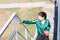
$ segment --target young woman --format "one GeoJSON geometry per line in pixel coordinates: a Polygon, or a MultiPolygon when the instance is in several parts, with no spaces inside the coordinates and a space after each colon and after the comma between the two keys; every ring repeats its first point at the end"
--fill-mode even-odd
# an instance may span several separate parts
{"type": "Polygon", "coordinates": [[[49,40],[49,34],[50,26],[51,28],[50,22],[47,18],[47,16],[45,12],[40,12],[38,15],[37,19],[32,21],[30,20],[23,20],[22,24],[23,23],[28,24],[36,24],[37,30],[38,35],[37,36],[36,40],[49,40]]]}

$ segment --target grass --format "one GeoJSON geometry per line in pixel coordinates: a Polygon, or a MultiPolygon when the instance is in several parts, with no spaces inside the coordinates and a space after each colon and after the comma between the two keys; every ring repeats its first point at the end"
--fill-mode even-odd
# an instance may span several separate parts
{"type": "MultiPolygon", "coordinates": [[[[0,15],[3,15],[2,16],[1,18],[0,16],[1,19],[0,20],[4,20],[3,19],[3,17],[5,21],[2,22],[0,21],[1,23],[0,24],[2,24],[0,27],[1,29],[3,26],[9,18],[14,12],[18,12],[17,13],[22,20],[22,21],[25,20],[32,20],[36,19],[38,12],[39,12],[43,9],[41,8],[27,8],[23,9],[19,8],[14,8],[12,9],[0,9],[0,13],[1,12],[0,15]],[[1,10],[2,10],[3,11],[1,11],[1,10]],[[1,14],[1,13],[2,13],[3,14],[1,14]],[[6,16],[7,16],[7,17],[6,18],[6,16]]],[[[0,40],[8,40],[9,39],[11,35],[14,30],[14,26],[13,21],[12,22],[4,33],[0,40]],[[7,36],[7,34],[8,34],[8,35],[7,36]]],[[[30,33],[34,35],[35,34],[36,26],[37,25],[31,24],[32,25],[25,24],[25,25],[28,29],[30,32],[30,33]]],[[[24,33],[24,29],[19,23],[18,25],[18,31],[22,34],[24,35],[25,31],[24,33]]],[[[20,40],[23,38],[19,37],[19,40],[20,40]],[[20,39],[20,38],[21,38],[21,39],[20,39]]],[[[27,38],[30,39],[30,37],[27,38]]],[[[15,36],[14,39],[15,40],[15,36]]],[[[28,34],[28,36],[29,36],[29,35],[28,34]]]]}

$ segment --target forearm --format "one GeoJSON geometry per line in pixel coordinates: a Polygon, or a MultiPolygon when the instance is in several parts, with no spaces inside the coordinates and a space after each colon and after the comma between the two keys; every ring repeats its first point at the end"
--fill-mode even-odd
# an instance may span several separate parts
{"type": "Polygon", "coordinates": [[[23,20],[22,24],[23,23],[28,24],[35,24],[35,22],[33,21],[23,20]]]}

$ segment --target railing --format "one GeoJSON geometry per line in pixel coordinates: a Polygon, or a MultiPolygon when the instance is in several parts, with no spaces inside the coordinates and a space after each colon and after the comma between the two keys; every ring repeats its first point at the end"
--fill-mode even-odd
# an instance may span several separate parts
{"type": "Polygon", "coordinates": [[[6,23],[0,31],[0,37],[4,34],[5,30],[9,27],[9,25],[12,21],[13,19],[14,23],[14,30],[10,38],[8,39],[11,40],[15,37],[13,36],[16,36],[16,40],[18,40],[18,35],[19,35],[24,39],[22,40],[27,40],[27,34],[28,32],[31,38],[31,40],[35,40],[34,36],[32,35],[23,23],[21,23],[21,24],[25,31],[25,36],[24,36],[19,32],[17,30],[17,19],[19,22],[23,22],[21,20],[16,13],[13,13],[13,14],[6,23]]]}

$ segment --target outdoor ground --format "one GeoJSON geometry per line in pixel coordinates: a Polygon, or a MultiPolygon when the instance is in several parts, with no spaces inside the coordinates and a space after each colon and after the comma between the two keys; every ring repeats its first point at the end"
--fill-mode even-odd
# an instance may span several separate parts
{"type": "MultiPolygon", "coordinates": [[[[32,8],[34,9],[30,8],[28,9],[24,8],[26,9],[20,9],[17,8],[13,9],[1,9],[0,13],[1,11],[0,16],[1,14],[0,18],[0,22],[1,26],[0,24],[0,30],[9,18],[14,12],[18,12],[17,13],[23,21],[24,20],[26,19],[27,20],[31,20],[35,19],[36,15],[37,17],[37,13],[42,9],[40,8],[32,8]]],[[[3,39],[8,40],[10,36],[13,31],[14,25],[13,24],[13,20],[11,24],[5,32],[4,34],[0,40],[5,40],[3,39]],[[8,34],[8,35],[7,36],[7,34],[8,34]]],[[[36,29],[35,25],[26,25],[27,27],[30,31],[30,33],[31,31],[33,35],[35,32],[35,27],[36,29]],[[32,30],[33,30],[33,31],[32,32],[32,30]]],[[[21,25],[18,25],[18,31],[24,34],[23,32],[25,32],[21,29],[23,29],[21,25]]]]}

